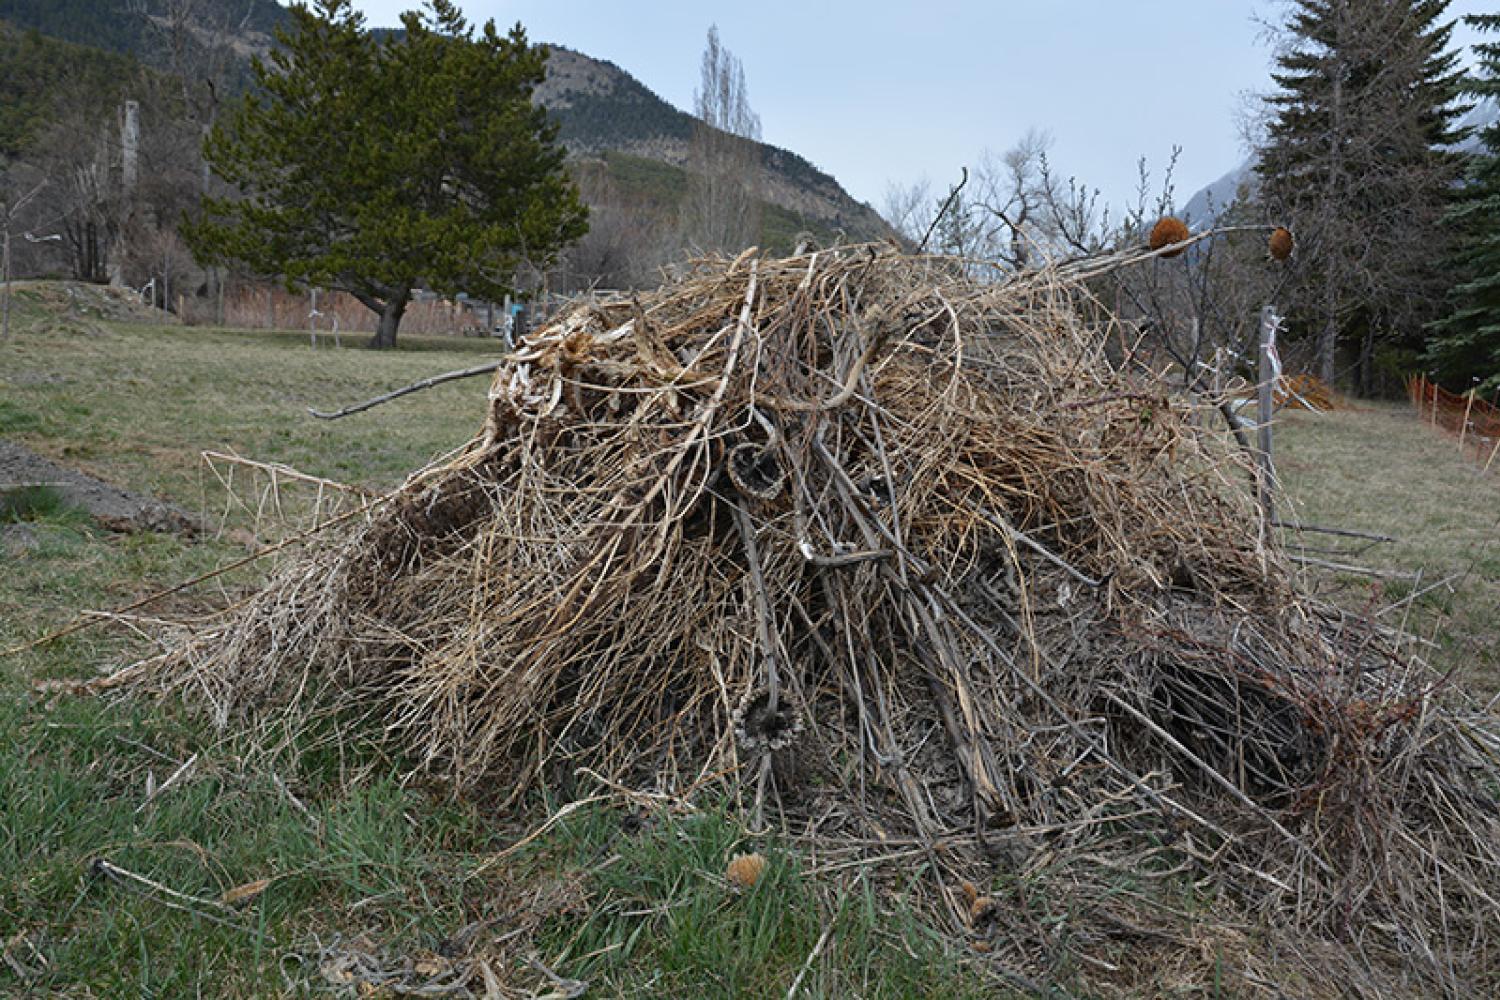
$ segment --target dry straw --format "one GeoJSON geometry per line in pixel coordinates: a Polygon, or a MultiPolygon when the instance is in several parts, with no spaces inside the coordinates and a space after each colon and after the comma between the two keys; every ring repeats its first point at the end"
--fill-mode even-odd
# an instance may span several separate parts
{"type": "Polygon", "coordinates": [[[652,293],[580,305],[528,337],[494,377],[482,430],[459,456],[420,471],[346,535],[288,562],[248,607],[110,683],[187,692],[227,723],[274,719],[282,729],[323,712],[363,721],[340,731],[395,748],[412,770],[518,803],[539,786],[586,768],[612,784],[678,793],[717,787],[801,838],[823,868],[925,865],[929,901],[959,935],[974,919],[956,885],[996,885],[991,960],[1045,979],[1067,965],[1084,981],[1159,983],[1168,968],[1194,989],[1222,979],[1245,991],[1294,967],[1312,995],[1495,995],[1500,989],[1497,804],[1500,751],[1493,720],[1438,689],[1396,636],[1304,599],[1259,525],[1239,458],[1164,386],[1120,371],[1108,354],[1122,333],[1086,291],[1086,281],[1150,256],[1145,249],[981,284],[947,261],[868,247],[698,262],[652,293]]]}

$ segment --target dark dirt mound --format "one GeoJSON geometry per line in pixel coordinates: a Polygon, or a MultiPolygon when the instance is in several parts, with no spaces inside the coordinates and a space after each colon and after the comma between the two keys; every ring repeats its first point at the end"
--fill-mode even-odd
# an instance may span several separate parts
{"type": "Polygon", "coordinates": [[[14,442],[0,439],[0,496],[24,488],[43,486],[55,490],[69,504],[84,509],[102,526],[110,530],[125,532],[144,531],[171,532],[192,536],[198,533],[200,526],[192,516],[177,506],[118,487],[89,475],[51,461],[14,442]]]}

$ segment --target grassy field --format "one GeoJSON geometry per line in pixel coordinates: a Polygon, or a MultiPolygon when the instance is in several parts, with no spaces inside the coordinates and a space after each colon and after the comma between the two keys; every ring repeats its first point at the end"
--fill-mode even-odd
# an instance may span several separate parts
{"type": "MultiPolygon", "coordinates": [[[[395,987],[463,979],[484,996],[487,974],[567,995],[540,967],[590,984],[589,996],[784,996],[801,973],[801,997],[1006,997],[980,956],[955,949],[857,875],[813,875],[809,859],[782,841],[753,837],[711,802],[693,813],[584,807],[496,862],[527,831],[486,808],[401,784],[395,764],[323,754],[265,754],[246,738],[218,735],[177,707],[74,697],[37,682],[89,678],[149,649],[150,632],[125,622],[88,630],[0,663],[0,996],[268,996],[342,988],[352,995],[396,995],[395,987]],[[769,858],[768,874],[748,893],[729,890],[723,868],[732,852],[757,849],[769,858]]],[[[0,435],[118,483],[215,513],[225,496],[198,456],[206,448],[286,463],[309,473],[378,490],[470,438],[483,409],[484,380],[460,381],[339,422],[313,421],[304,408],[349,402],[431,373],[476,364],[494,345],[457,339],[407,340],[396,354],[311,348],[304,336],[64,320],[23,291],[12,342],[0,344],[0,435]]],[[[1305,520],[1402,537],[1356,558],[1364,564],[1454,580],[1415,603],[1444,663],[1495,689],[1500,575],[1496,477],[1484,481],[1440,438],[1393,407],[1285,419],[1281,470],[1305,520]]],[[[42,505],[28,515],[31,548],[0,551],[0,649],[66,624],[79,609],[116,607],[245,555],[245,532],[259,528],[250,509],[230,508],[226,534],[190,542],[173,536],[105,534],[75,512],[42,505]]],[[[168,616],[190,615],[249,592],[260,572],[252,567],[144,610],[168,616]]],[[[1315,581],[1354,605],[1397,602],[1410,584],[1323,573],[1315,581]]]]}
{"type": "Polygon", "coordinates": [[[1415,419],[1406,405],[1360,403],[1358,407],[1324,414],[1290,411],[1281,416],[1278,432],[1278,469],[1291,500],[1287,514],[1306,523],[1361,531],[1395,538],[1393,542],[1375,544],[1323,534],[1303,533],[1303,545],[1325,551],[1308,552],[1313,558],[1415,576],[1411,579],[1386,579],[1320,570],[1309,573],[1309,583],[1352,609],[1381,612],[1393,625],[1405,620],[1407,628],[1431,642],[1424,655],[1439,669],[1453,671],[1479,693],[1500,692],[1500,467],[1482,476],[1482,467],[1458,455],[1455,439],[1415,419]]]}

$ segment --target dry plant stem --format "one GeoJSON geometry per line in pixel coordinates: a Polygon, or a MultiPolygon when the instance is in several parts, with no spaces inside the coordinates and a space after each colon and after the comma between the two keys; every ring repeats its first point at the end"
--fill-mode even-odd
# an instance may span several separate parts
{"type": "MultiPolygon", "coordinates": [[[[280,736],[313,719],[342,719],[338,740],[368,742],[456,790],[504,788],[511,804],[569,774],[596,781],[611,794],[577,800],[672,808],[700,791],[737,804],[748,819],[804,837],[817,871],[925,866],[909,897],[957,935],[976,930],[954,886],[1014,871],[1036,904],[998,908],[990,958],[1040,981],[1074,968],[1080,992],[1113,996],[1132,965],[1100,944],[1128,934],[1142,951],[1136,967],[1200,969],[1182,955],[1238,954],[1221,968],[1230,991],[1275,978],[1265,954],[1296,956],[1310,989],[1359,996],[1500,993],[1500,946],[1488,886],[1500,880],[1500,737],[1492,721],[1416,657],[1417,640],[1368,617],[1335,612],[1298,590],[1302,575],[1258,517],[1237,446],[1140,366],[1115,367],[1109,345],[1129,340],[1086,282],[1155,259],[1139,247],[979,282],[957,261],[840,246],[785,260],[745,256],[687,264],[660,290],[580,305],[527,337],[492,380],[483,429],[464,448],[413,475],[389,503],[287,561],[260,595],[120,675],[140,690],[183,690],[223,724],[271,724],[280,736]],[[777,708],[807,722],[783,754],[741,759],[735,701],[774,688],[777,708]],[[1187,878],[1214,902],[1211,913],[1187,912],[1158,890],[1187,878]],[[1266,948],[1243,950],[1251,928],[1266,948]]],[[[479,871],[492,871],[577,807],[571,803],[479,871]]]]}
{"type": "Polygon", "coordinates": [[[1315,525],[1303,523],[1289,523],[1278,520],[1272,520],[1271,526],[1295,531],[1320,533],[1367,540],[1384,543],[1393,543],[1400,540],[1392,536],[1349,529],[1315,525]]]}
{"type": "Polygon", "coordinates": [[[103,615],[81,614],[69,625],[32,641],[0,652],[0,659],[20,654],[54,642],[99,622],[113,620],[154,602],[181,592],[203,582],[223,575],[309,539],[317,534],[351,519],[356,515],[364,513],[388,497],[378,497],[358,508],[345,513],[231,563],[107,612],[103,615]]]}
{"type": "Polygon", "coordinates": [[[1082,573],[1028,535],[1015,528],[1001,516],[989,510],[979,510],[978,513],[988,522],[1001,530],[1012,540],[1026,546],[1036,552],[1080,582],[1092,588],[1101,587],[1101,582],[1082,573]]]}
{"type": "Polygon", "coordinates": [[[1290,552],[1285,558],[1297,563],[1324,569],[1386,579],[1409,580],[1416,578],[1416,574],[1402,571],[1385,570],[1325,560],[1290,552]]]}
{"type": "Polygon", "coordinates": [[[262,462],[236,455],[210,450],[206,450],[200,453],[202,459],[208,462],[222,462],[245,467],[265,473],[269,476],[309,483],[318,487],[370,497],[379,495],[360,487],[335,481],[305,473],[285,464],[274,462],[262,462]]]}
{"type": "MultiPolygon", "coordinates": [[[[755,528],[749,516],[738,502],[732,502],[731,507],[749,570],[749,578],[755,611],[755,629],[763,663],[767,696],[767,712],[773,716],[779,709],[780,685],[777,663],[779,654],[772,636],[776,633],[774,624],[770,619],[770,608],[755,538],[755,528]]],[[[753,816],[753,829],[764,829],[764,810],[765,798],[771,779],[771,751],[768,747],[763,753],[759,765],[753,816]]]]}
{"type": "Polygon", "coordinates": [[[309,407],[307,412],[318,419],[332,420],[368,410],[374,407],[410,394],[452,381],[493,373],[502,367],[507,361],[501,360],[473,367],[451,371],[426,378],[392,391],[334,411],[322,411],[309,407]]]}
{"type": "Polygon", "coordinates": [[[200,898],[180,892],[144,876],[115,865],[103,858],[96,858],[90,863],[91,870],[144,893],[166,906],[186,912],[219,925],[251,933],[252,929],[233,919],[226,919],[236,914],[233,909],[215,900],[200,898]]]}

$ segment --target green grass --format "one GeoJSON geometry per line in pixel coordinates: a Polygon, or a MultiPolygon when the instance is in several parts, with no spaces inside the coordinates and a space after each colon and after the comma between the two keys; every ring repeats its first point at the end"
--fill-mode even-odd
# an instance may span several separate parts
{"type": "MultiPolygon", "coordinates": [[[[905,910],[890,911],[863,875],[819,883],[805,873],[798,854],[776,839],[752,838],[724,811],[711,809],[685,816],[666,811],[645,818],[603,810],[582,811],[563,824],[533,861],[583,872],[592,903],[585,920],[553,921],[539,939],[544,951],[562,956],[571,976],[610,984],[610,996],[781,996],[806,965],[802,996],[924,997],[953,998],[1005,995],[966,972],[946,943],[905,910]],[[763,876],[747,890],[730,887],[725,876],[727,858],[758,850],[767,861],[763,876]],[[817,959],[808,962],[826,930],[827,937],[817,959]]],[[[911,872],[912,879],[928,877],[921,869],[911,872]]]]}
{"type": "MultiPolygon", "coordinates": [[[[834,931],[803,981],[803,996],[960,997],[995,995],[993,985],[898,901],[866,884],[808,876],[797,853],[783,844],[755,841],[773,860],[767,880],[747,894],[728,891],[722,874],[730,853],[753,844],[725,811],[649,817],[638,830],[621,811],[600,808],[576,815],[503,865],[482,867],[482,859],[514,840],[545,807],[503,818],[398,781],[396,763],[353,757],[335,742],[313,750],[302,741],[269,753],[265,741],[220,733],[182,706],[67,693],[57,683],[90,679],[150,651],[152,622],[95,628],[0,661],[0,944],[28,976],[0,960],[0,995],[120,997],[271,997],[321,983],[315,953],[335,942],[364,942],[391,963],[432,961],[465,926],[494,926],[472,946],[504,975],[536,978],[523,961],[533,951],[561,974],[590,980],[590,996],[783,996],[827,925],[834,931]],[[215,903],[226,890],[263,879],[270,885],[245,908],[226,912],[215,903]],[[106,873],[99,859],[198,902],[106,873]],[[529,934],[499,947],[502,929],[525,925],[529,934]],[[161,785],[191,758],[193,765],[163,790],[161,785]]],[[[14,339],[0,347],[0,431],[35,450],[124,485],[217,514],[225,493],[204,470],[200,450],[232,451],[375,489],[396,485],[408,472],[469,439],[481,423],[486,387],[483,378],[453,383],[341,421],[314,421],[304,407],[344,404],[449,368],[468,367],[494,346],[483,341],[405,338],[398,353],[310,347],[305,335],[127,325],[96,317],[85,323],[64,320],[38,294],[20,298],[14,339]]],[[[244,556],[243,544],[211,533],[203,538],[103,532],[50,495],[7,499],[10,519],[25,519],[36,546],[5,560],[0,577],[0,650],[69,624],[80,609],[116,608],[244,556]]],[[[140,611],[147,617],[193,615],[250,593],[265,572],[254,564],[140,611]]],[[[248,527],[253,512],[231,508],[229,526],[248,527]]]]}
{"type": "Polygon", "coordinates": [[[30,522],[87,523],[87,513],[75,507],[54,487],[42,484],[0,490],[0,524],[30,522]]]}
{"type": "MultiPolygon", "coordinates": [[[[1500,467],[1483,476],[1482,467],[1458,455],[1456,440],[1420,422],[1405,405],[1360,403],[1357,409],[1320,414],[1289,412],[1280,417],[1276,440],[1277,466],[1296,515],[1306,522],[1391,536],[1398,540],[1359,551],[1359,543],[1323,535],[1304,535],[1305,545],[1338,548],[1349,555],[1318,553],[1315,558],[1404,573],[1422,572],[1420,581],[1388,580],[1316,571],[1313,580],[1335,588],[1338,600],[1356,610],[1380,610],[1449,577],[1451,583],[1431,590],[1412,601],[1407,626],[1436,645],[1426,651],[1439,669],[1454,671],[1482,693],[1500,692],[1500,481],[1500,467]]],[[[1397,625],[1405,609],[1396,608],[1385,617],[1397,625]]]]}

